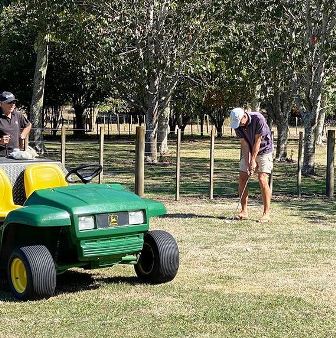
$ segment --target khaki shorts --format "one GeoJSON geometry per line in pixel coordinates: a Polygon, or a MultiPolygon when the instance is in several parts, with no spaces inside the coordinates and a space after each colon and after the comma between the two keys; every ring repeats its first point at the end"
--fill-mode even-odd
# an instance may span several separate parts
{"type": "MultiPolygon", "coordinates": [[[[261,172],[270,174],[272,172],[273,166],[273,158],[272,153],[267,153],[269,154],[258,155],[256,159],[257,166],[256,171],[257,172],[261,173],[261,172]]],[[[240,161],[240,165],[239,170],[243,172],[248,172],[248,168],[244,157],[242,157],[240,161]]]]}

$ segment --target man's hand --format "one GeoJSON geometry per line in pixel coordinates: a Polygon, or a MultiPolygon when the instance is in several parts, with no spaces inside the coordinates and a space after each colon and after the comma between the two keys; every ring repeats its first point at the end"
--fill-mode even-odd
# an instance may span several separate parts
{"type": "Polygon", "coordinates": [[[10,139],[10,135],[3,135],[5,136],[1,137],[0,142],[2,145],[5,145],[9,143],[10,139]]]}
{"type": "Polygon", "coordinates": [[[249,165],[249,174],[250,176],[253,175],[256,169],[257,165],[256,161],[253,159],[251,159],[251,161],[249,165]]]}

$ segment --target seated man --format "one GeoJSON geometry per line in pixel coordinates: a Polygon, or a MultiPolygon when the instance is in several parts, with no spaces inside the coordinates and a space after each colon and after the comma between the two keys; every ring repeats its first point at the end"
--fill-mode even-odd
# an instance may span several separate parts
{"type": "Polygon", "coordinates": [[[26,117],[16,110],[16,99],[14,95],[9,92],[5,91],[0,94],[0,156],[5,156],[8,152],[12,152],[16,148],[22,148],[24,145],[24,141],[29,133],[31,129],[31,124],[26,117]]]}

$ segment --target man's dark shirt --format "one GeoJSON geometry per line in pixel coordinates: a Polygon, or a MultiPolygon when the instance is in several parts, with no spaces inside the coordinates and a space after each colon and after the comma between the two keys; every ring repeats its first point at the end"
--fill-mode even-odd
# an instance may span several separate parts
{"type": "Polygon", "coordinates": [[[255,142],[255,135],[260,134],[262,139],[261,140],[260,148],[258,154],[259,155],[265,154],[272,153],[273,149],[273,145],[271,132],[264,117],[261,113],[257,112],[251,112],[247,113],[249,120],[246,127],[239,127],[235,129],[236,135],[240,138],[244,138],[249,145],[250,151],[251,153],[255,142]]]}
{"type": "MultiPolygon", "coordinates": [[[[0,137],[6,135],[10,135],[10,140],[7,146],[9,152],[15,148],[19,148],[19,141],[21,130],[29,125],[30,123],[26,117],[17,111],[15,111],[11,114],[11,118],[6,117],[2,112],[0,108],[0,137]]],[[[5,156],[5,146],[0,144],[0,155],[5,156]]]]}

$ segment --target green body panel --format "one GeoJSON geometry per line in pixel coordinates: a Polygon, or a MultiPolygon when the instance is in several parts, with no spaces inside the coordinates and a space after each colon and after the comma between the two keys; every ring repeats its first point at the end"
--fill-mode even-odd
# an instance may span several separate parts
{"type": "Polygon", "coordinates": [[[26,201],[25,206],[34,205],[46,205],[65,210],[74,215],[96,214],[98,213],[139,210],[147,210],[147,217],[161,215],[165,209],[162,203],[146,199],[143,199],[131,192],[121,189],[120,186],[115,187],[114,185],[86,184],[88,185],[76,185],[35,191],[26,201]]]}
{"type": "Polygon", "coordinates": [[[64,210],[50,206],[44,205],[32,205],[28,207],[23,207],[15,210],[9,213],[5,220],[4,225],[5,226],[10,223],[16,223],[26,225],[32,225],[38,227],[66,226],[69,226],[71,223],[70,216],[68,212],[64,210]]]}
{"type": "MultiPolygon", "coordinates": [[[[84,266],[88,268],[93,268],[103,266],[110,266],[117,263],[136,263],[137,255],[142,249],[144,234],[149,228],[149,217],[162,215],[166,213],[166,209],[162,203],[148,199],[144,199],[125,189],[121,184],[79,184],[65,187],[42,189],[34,192],[27,200],[22,208],[12,211],[7,217],[1,228],[1,241],[6,228],[16,224],[43,230],[48,237],[48,228],[58,234],[55,228],[64,228],[67,243],[60,252],[75,252],[71,261],[56,262],[58,272],[62,272],[72,266],[84,266]],[[145,210],[145,224],[133,225],[112,226],[104,228],[80,231],[78,224],[80,216],[103,214],[139,210],[145,210]]],[[[48,238],[48,243],[57,240],[56,238],[48,238]]]]}
{"type": "Polygon", "coordinates": [[[152,217],[165,215],[167,211],[163,203],[156,201],[144,198],[143,200],[147,204],[148,210],[148,214],[152,217]]]}

